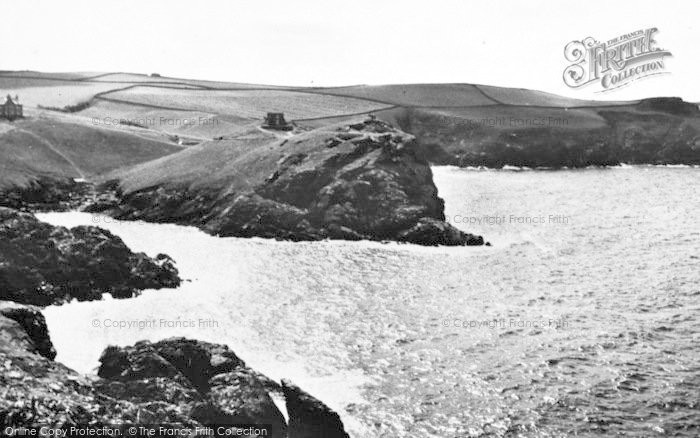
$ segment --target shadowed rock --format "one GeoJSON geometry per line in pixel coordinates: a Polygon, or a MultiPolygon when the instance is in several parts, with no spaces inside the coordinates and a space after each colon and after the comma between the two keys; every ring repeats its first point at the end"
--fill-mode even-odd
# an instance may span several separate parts
{"type": "Polygon", "coordinates": [[[171,259],[163,254],[153,259],[142,253],[133,253],[120,238],[103,229],[91,226],[81,226],[70,229],[63,227],[56,227],[38,220],[31,214],[0,207],[0,299],[42,306],[61,303],[75,298],[82,301],[101,299],[103,293],[109,293],[116,298],[125,298],[135,296],[139,290],[178,287],[181,281],[171,259]]]}
{"type": "Polygon", "coordinates": [[[20,347],[26,351],[38,353],[40,355],[49,359],[55,359],[56,352],[50,339],[45,319],[39,309],[33,306],[20,305],[15,303],[10,302],[0,301],[0,334],[3,338],[3,343],[9,344],[15,342],[19,342],[20,347]]]}
{"type": "Polygon", "coordinates": [[[181,338],[172,338],[156,342],[142,341],[127,347],[109,346],[101,355],[98,377],[84,377],[51,359],[55,356],[43,317],[37,308],[0,301],[0,378],[3,382],[4,396],[0,401],[0,424],[25,427],[118,424],[164,424],[187,427],[219,425],[244,426],[255,425],[268,431],[267,437],[282,438],[349,438],[339,417],[324,404],[288,381],[283,381],[281,386],[251,369],[226,346],[181,338]],[[289,425],[270,397],[271,392],[284,394],[289,416],[289,425]]]}
{"type": "Polygon", "coordinates": [[[82,376],[50,359],[55,355],[41,313],[33,307],[0,302],[0,379],[3,383],[3,395],[0,399],[0,425],[29,427],[50,426],[136,424],[164,424],[187,427],[215,425],[257,425],[268,430],[268,437],[281,438],[286,437],[286,425],[283,417],[268,394],[263,381],[225,346],[178,338],[169,339],[154,343],[143,341],[129,347],[109,347],[102,355],[98,378],[82,376]]]}
{"type": "Polygon", "coordinates": [[[154,402],[170,403],[186,417],[199,424],[259,425],[269,428],[272,437],[284,437],[286,426],[284,418],[268,394],[264,381],[259,380],[256,373],[247,367],[244,362],[225,346],[181,338],[172,338],[153,343],[144,340],[129,347],[108,347],[101,356],[98,375],[104,379],[96,384],[96,388],[109,396],[144,405],[154,402]]]}
{"type": "Polygon", "coordinates": [[[350,438],[346,432],[338,414],[330,409],[323,403],[305,392],[288,380],[282,379],[282,386],[289,418],[288,433],[288,438],[350,438]]]}

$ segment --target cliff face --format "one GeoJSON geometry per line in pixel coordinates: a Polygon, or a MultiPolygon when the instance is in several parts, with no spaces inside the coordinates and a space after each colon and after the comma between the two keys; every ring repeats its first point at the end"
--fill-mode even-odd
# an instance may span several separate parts
{"type": "MultiPolygon", "coordinates": [[[[482,237],[462,233],[444,222],[443,201],[438,195],[428,163],[417,154],[417,146],[413,137],[379,121],[367,120],[365,122],[314,131],[274,142],[272,146],[242,151],[232,159],[225,173],[219,170],[218,179],[209,184],[202,172],[188,184],[172,184],[167,179],[155,185],[128,190],[134,182],[144,178],[143,174],[164,172],[179,165],[177,154],[149,167],[137,168],[120,177],[116,199],[88,207],[88,211],[107,211],[118,218],[182,223],[198,226],[215,235],[250,237],[254,236],[295,240],[344,239],[390,240],[429,245],[482,245],[482,237]],[[245,177],[252,167],[256,174],[245,177]]],[[[201,163],[202,168],[221,158],[221,154],[213,153],[215,146],[204,145],[199,151],[183,153],[182,159],[201,163]]]]}
{"type": "Polygon", "coordinates": [[[130,297],[144,289],[175,288],[181,283],[177,270],[168,256],[160,255],[153,259],[142,253],[133,253],[119,238],[100,228],[83,226],[70,229],[50,225],[39,221],[31,214],[0,207],[0,299],[44,306],[61,303],[72,299],[85,300],[101,299],[102,294],[109,293],[116,298],[130,297]]]}
{"type": "Polygon", "coordinates": [[[583,167],[591,165],[642,164],[700,164],[700,111],[697,106],[675,98],[642,99],[638,104],[573,108],[563,108],[495,105],[469,109],[411,109],[384,113],[381,117],[397,121],[403,129],[417,137],[421,155],[432,163],[465,166],[501,167],[505,165],[537,167],[583,167]]]}

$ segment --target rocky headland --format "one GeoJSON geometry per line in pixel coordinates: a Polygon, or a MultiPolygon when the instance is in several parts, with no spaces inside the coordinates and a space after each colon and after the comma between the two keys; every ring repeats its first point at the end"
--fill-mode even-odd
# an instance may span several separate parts
{"type": "Polygon", "coordinates": [[[700,111],[697,104],[686,102],[679,98],[648,98],[635,103],[609,105],[586,103],[581,106],[561,107],[530,105],[491,105],[478,107],[442,108],[400,108],[378,113],[379,117],[393,123],[416,136],[421,156],[433,164],[498,168],[508,165],[536,168],[570,168],[627,164],[677,164],[700,165],[700,111]]]}
{"type": "Polygon", "coordinates": [[[383,122],[371,119],[299,133],[292,137],[282,138],[258,130],[228,141],[215,141],[193,147],[183,152],[108,175],[100,190],[110,192],[86,207],[85,211],[106,213],[119,219],[177,223],[197,226],[212,234],[221,236],[260,237],[293,240],[316,240],[329,239],[395,241],[427,245],[483,245],[483,237],[464,233],[445,222],[444,202],[438,195],[428,162],[418,154],[418,145],[413,137],[383,122]]]}

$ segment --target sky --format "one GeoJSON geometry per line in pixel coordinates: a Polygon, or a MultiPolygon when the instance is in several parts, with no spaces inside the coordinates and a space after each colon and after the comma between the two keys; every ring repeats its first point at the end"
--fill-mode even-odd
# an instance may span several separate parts
{"type": "Polygon", "coordinates": [[[695,0],[575,1],[469,1],[435,0],[423,1],[307,0],[217,1],[137,0],[102,1],[0,0],[0,70],[75,71],[157,73],[167,76],[251,83],[305,86],[404,83],[472,83],[535,89],[578,98],[619,100],[658,96],[681,96],[687,100],[700,102],[700,25],[700,2],[695,0]],[[571,89],[563,83],[562,73],[569,64],[564,57],[565,44],[591,36],[602,41],[646,27],[657,27],[656,44],[674,55],[664,60],[668,74],[650,77],[609,93],[596,93],[600,88],[571,89]]]}

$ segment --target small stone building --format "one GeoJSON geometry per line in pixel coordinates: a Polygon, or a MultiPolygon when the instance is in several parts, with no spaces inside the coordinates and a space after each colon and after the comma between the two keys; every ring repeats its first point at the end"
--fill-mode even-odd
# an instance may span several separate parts
{"type": "Polygon", "coordinates": [[[18,100],[16,95],[14,101],[11,96],[8,94],[4,103],[0,105],[0,118],[10,120],[14,120],[23,117],[23,106],[17,102],[18,100]]]}
{"type": "Polygon", "coordinates": [[[293,126],[286,122],[285,118],[283,113],[268,112],[262,127],[266,129],[283,130],[292,130],[293,126]]]}

